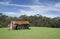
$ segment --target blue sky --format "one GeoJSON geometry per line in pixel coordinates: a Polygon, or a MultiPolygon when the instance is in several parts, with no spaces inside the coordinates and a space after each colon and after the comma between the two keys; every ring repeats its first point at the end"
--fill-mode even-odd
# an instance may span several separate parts
{"type": "Polygon", "coordinates": [[[39,15],[50,17],[60,17],[60,0],[0,0],[0,13],[2,13],[9,16],[14,16],[19,17],[20,15],[24,15],[24,14],[29,16],[32,15],[41,14],[39,15]]]}

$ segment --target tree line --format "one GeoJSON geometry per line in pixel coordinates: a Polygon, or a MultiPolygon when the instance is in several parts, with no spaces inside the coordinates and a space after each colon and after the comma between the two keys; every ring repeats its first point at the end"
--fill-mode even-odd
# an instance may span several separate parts
{"type": "Polygon", "coordinates": [[[12,20],[17,21],[29,21],[30,22],[30,26],[33,27],[33,26],[36,27],[48,27],[59,28],[60,26],[60,17],[51,18],[43,16],[39,14],[37,14],[33,16],[34,15],[29,16],[25,15],[22,15],[18,17],[12,17],[4,15],[1,13],[0,14],[0,27],[7,27],[8,25],[8,23],[9,25],[12,20]]]}

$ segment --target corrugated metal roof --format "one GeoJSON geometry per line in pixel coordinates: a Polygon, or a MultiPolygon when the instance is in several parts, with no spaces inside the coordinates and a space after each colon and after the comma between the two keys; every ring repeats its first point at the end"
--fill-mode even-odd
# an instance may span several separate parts
{"type": "Polygon", "coordinates": [[[31,24],[27,21],[12,21],[13,24],[21,24],[19,25],[24,24],[31,24]]]}

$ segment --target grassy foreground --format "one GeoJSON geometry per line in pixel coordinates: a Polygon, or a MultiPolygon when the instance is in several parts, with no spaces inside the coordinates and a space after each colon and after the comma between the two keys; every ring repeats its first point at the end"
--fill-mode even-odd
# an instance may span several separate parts
{"type": "Polygon", "coordinates": [[[31,29],[29,30],[10,30],[10,31],[6,28],[0,28],[0,39],[60,39],[60,28],[49,28],[37,27],[31,27],[31,29]]]}

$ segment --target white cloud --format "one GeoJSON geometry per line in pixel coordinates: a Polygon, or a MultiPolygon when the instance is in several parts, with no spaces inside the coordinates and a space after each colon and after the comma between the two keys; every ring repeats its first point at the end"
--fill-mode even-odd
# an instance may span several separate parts
{"type": "Polygon", "coordinates": [[[2,1],[4,2],[0,2],[0,4],[6,5],[10,4],[11,1],[2,1]]]}
{"type": "Polygon", "coordinates": [[[59,3],[56,3],[55,2],[54,7],[60,8],[60,1],[59,3]]]}
{"type": "Polygon", "coordinates": [[[14,4],[10,4],[10,1],[4,2],[0,2],[0,4],[6,5],[9,6],[7,5],[11,6],[22,7],[28,7],[32,9],[28,11],[21,9],[17,12],[19,13],[13,12],[5,12],[5,14],[11,16],[9,15],[14,16],[20,16],[21,14],[24,15],[22,14],[31,15],[40,14],[44,16],[50,17],[54,17],[56,15],[52,15],[52,12],[51,15],[46,12],[51,11],[60,11],[59,7],[60,9],[60,3],[57,3],[51,6],[49,6],[41,5],[43,4],[38,1],[40,0],[35,0],[34,4],[35,3],[40,5],[24,5],[14,4]]]}
{"type": "MultiPolygon", "coordinates": [[[[35,15],[35,14],[40,14],[44,16],[51,17],[52,16],[47,14],[48,11],[60,11],[60,9],[59,9],[53,6],[44,6],[44,5],[17,5],[17,4],[6,4],[11,6],[18,6],[18,7],[28,7],[32,9],[30,11],[26,11],[26,10],[21,9],[18,11],[18,13],[22,13],[22,16],[23,14],[26,14],[26,15],[35,15]]],[[[13,16],[17,16],[17,14],[13,13],[10,12],[10,14],[9,15],[11,15],[12,14],[13,16]],[[14,15],[13,14],[14,14],[14,15]]],[[[21,16],[18,14],[19,16],[21,16]]],[[[52,15],[53,17],[54,15],[52,15]]],[[[53,14],[51,13],[51,14],[53,14]]],[[[6,14],[7,14],[7,13],[6,14]]]]}
{"type": "Polygon", "coordinates": [[[39,2],[39,0],[33,0],[31,1],[35,4],[43,4],[39,2]]]}
{"type": "Polygon", "coordinates": [[[23,15],[28,15],[28,16],[37,14],[37,12],[35,11],[30,11],[20,10],[20,13],[23,15]]]}
{"type": "Polygon", "coordinates": [[[21,13],[13,12],[4,12],[2,13],[9,16],[14,16],[12,17],[16,16],[18,17],[22,14],[21,13]]]}
{"type": "MultiPolygon", "coordinates": [[[[60,11],[60,9],[56,8],[52,6],[53,7],[41,5],[36,5],[34,6],[28,7],[32,9],[30,11],[22,10],[20,8],[20,12],[23,14],[31,15],[40,14],[46,16],[48,16],[48,13],[46,12],[51,11],[60,11]]],[[[51,12],[51,14],[52,14],[52,13],[51,12]]],[[[51,15],[50,14],[50,16],[51,16],[51,15]]]]}

